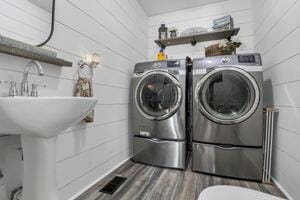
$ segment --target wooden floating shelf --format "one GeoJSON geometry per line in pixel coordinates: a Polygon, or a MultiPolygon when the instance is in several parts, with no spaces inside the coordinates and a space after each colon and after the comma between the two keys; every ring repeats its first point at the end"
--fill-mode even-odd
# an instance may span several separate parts
{"type": "Polygon", "coordinates": [[[70,67],[72,67],[72,62],[67,61],[59,58],[48,56],[41,54],[33,52],[23,49],[6,45],[0,44],[0,53],[3,53],[16,56],[33,60],[51,64],[59,66],[70,67]]]}
{"type": "Polygon", "coordinates": [[[232,36],[237,35],[240,29],[241,28],[233,28],[235,29],[224,30],[207,32],[195,35],[178,37],[174,38],[170,38],[161,40],[155,40],[155,42],[159,47],[164,48],[168,46],[172,46],[186,44],[190,44],[194,45],[198,42],[202,42],[216,40],[224,39],[228,39],[230,40],[232,36]]]}

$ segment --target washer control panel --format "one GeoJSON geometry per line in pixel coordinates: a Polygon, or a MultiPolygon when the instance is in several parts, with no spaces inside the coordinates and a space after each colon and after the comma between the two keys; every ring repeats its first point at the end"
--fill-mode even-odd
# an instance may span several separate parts
{"type": "Polygon", "coordinates": [[[161,62],[154,62],[152,65],[152,66],[154,69],[165,68],[176,68],[181,67],[181,63],[180,60],[169,60],[171,61],[161,62]]]}
{"type": "Polygon", "coordinates": [[[161,63],[157,62],[154,62],[152,65],[152,66],[154,69],[158,69],[161,68],[161,63]]]}
{"type": "Polygon", "coordinates": [[[170,68],[176,68],[177,66],[177,68],[181,66],[181,64],[179,60],[175,60],[171,61],[167,61],[167,67],[170,68]]]}
{"type": "Polygon", "coordinates": [[[176,70],[185,70],[186,66],[186,61],[183,59],[171,59],[173,60],[156,61],[140,63],[135,64],[134,73],[142,73],[146,71],[153,70],[161,69],[162,70],[167,70],[171,69],[176,70]]]}
{"type": "Polygon", "coordinates": [[[221,59],[221,62],[224,64],[228,64],[230,62],[230,58],[229,57],[225,57],[221,59]]]}
{"type": "Polygon", "coordinates": [[[255,55],[239,55],[238,58],[238,62],[241,63],[256,63],[255,55]]]}

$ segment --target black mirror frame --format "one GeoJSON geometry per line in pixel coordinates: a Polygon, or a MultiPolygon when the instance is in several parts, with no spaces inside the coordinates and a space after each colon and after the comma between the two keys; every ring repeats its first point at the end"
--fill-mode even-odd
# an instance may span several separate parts
{"type": "Polygon", "coordinates": [[[55,17],[55,0],[51,0],[53,1],[52,4],[52,15],[51,28],[50,33],[48,37],[45,41],[40,44],[36,45],[36,46],[40,47],[44,45],[50,40],[52,36],[54,31],[55,17]]]}

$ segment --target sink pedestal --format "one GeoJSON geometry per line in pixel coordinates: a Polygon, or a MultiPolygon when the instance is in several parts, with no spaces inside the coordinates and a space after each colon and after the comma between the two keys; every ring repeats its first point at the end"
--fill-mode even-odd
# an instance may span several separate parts
{"type": "Polygon", "coordinates": [[[56,143],[57,137],[44,138],[22,135],[21,138],[24,160],[23,185],[22,200],[58,200],[58,194],[56,172],[56,143]]]}
{"type": "Polygon", "coordinates": [[[22,200],[58,200],[58,193],[56,167],[56,145],[57,135],[84,119],[95,107],[97,103],[97,98],[77,97],[0,97],[0,135],[7,134],[21,135],[21,139],[24,157],[23,188],[22,200]]]}

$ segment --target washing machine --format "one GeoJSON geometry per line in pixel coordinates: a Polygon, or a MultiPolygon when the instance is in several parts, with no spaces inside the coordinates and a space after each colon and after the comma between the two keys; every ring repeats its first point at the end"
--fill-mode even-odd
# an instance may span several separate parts
{"type": "Polygon", "coordinates": [[[165,61],[160,61],[140,63],[135,65],[132,85],[134,90],[133,99],[133,161],[158,166],[172,168],[184,169],[186,165],[186,129],[185,120],[186,112],[185,105],[186,67],[185,60],[169,60],[165,61]]]}
{"type": "Polygon", "coordinates": [[[252,180],[262,180],[263,158],[263,151],[262,147],[263,135],[263,81],[262,62],[259,54],[242,54],[240,55],[220,56],[195,59],[193,63],[193,135],[193,160],[192,169],[195,171],[224,176],[252,180]]]}

